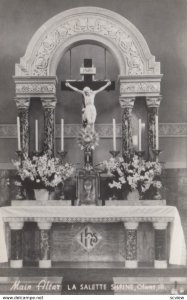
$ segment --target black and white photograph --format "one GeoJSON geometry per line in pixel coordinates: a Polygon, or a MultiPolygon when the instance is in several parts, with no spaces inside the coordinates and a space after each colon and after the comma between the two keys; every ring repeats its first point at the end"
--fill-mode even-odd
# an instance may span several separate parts
{"type": "Polygon", "coordinates": [[[46,297],[57,295],[59,300],[66,295],[89,295],[99,296],[111,295],[138,296],[169,295],[168,299],[184,299],[187,294],[187,269],[186,252],[187,230],[187,0],[0,0],[0,295],[1,299],[23,299],[27,295],[36,295],[31,299],[42,300],[46,297]]]}

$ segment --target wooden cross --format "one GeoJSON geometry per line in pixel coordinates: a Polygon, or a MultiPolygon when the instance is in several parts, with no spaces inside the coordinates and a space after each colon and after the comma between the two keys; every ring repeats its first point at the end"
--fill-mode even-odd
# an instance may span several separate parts
{"type": "MultiPolygon", "coordinates": [[[[96,73],[96,69],[92,64],[92,59],[84,59],[84,67],[81,67],[80,69],[80,73],[82,76],[82,80],[77,81],[75,80],[66,80],[69,81],[70,81],[73,86],[81,90],[85,89],[84,88],[84,87],[88,87],[93,90],[96,90],[100,88],[106,84],[106,81],[102,80],[95,80],[94,77],[96,73]]],[[[61,89],[65,91],[72,91],[72,89],[71,89],[65,85],[66,81],[63,81],[61,83],[61,89]]],[[[106,88],[107,91],[114,90],[115,88],[115,81],[111,81],[111,85],[106,88]]]]}

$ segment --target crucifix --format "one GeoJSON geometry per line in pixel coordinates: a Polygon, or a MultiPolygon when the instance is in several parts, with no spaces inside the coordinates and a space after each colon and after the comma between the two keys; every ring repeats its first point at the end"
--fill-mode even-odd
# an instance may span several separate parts
{"type": "Polygon", "coordinates": [[[84,59],[84,66],[80,68],[80,73],[82,76],[82,80],[78,81],[72,80],[70,80],[73,85],[68,81],[62,82],[61,85],[62,90],[67,90],[71,91],[72,90],[79,93],[83,95],[83,105],[82,112],[83,126],[85,127],[88,125],[94,126],[94,125],[96,118],[96,109],[94,104],[95,96],[98,93],[106,89],[107,90],[114,90],[115,88],[115,83],[114,81],[112,82],[108,80],[98,81],[94,79],[94,77],[96,73],[96,69],[92,64],[92,59],[84,59]]]}

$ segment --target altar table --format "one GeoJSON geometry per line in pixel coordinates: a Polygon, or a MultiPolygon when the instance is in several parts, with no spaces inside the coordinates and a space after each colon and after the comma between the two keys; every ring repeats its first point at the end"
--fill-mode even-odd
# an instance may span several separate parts
{"type": "MultiPolygon", "coordinates": [[[[160,243],[165,243],[165,233],[168,223],[170,224],[169,228],[170,236],[169,259],[169,264],[186,265],[186,248],[184,235],[179,214],[177,208],[172,206],[100,206],[75,206],[20,206],[16,207],[10,206],[0,208],[0,262],[7,262],[8,260],[5,238],[4,224],[8,222],[12,232],[11,237],[14,241],[14,245],[19,246],[19,243],[22,243],[22,239],[21,235],[24,222],[37,222],[39,228],[41,232],[41,244],[42,246],[39,264],[40,267],[50,267],[51,263],[48,242],[48,234],[52,224],[57,222],[64,223],[87,223],[110,223],[123,222],[126,232],[126,249],[125,266],[128,268],[137,268],[137,262],[136,244],[137,234],[137,229],[139,222],[152,222],[155,232],[155,246],[158,248],[163,246],[160,243]]],[[[10,263],[11,267],[22,267],[22,255],[20,251],[15,251],[14,248],[10,263]]],[[[165,254],[160,255],[156,254],[155,261],[155,268],[165,268],[167,265],[165,254]]]]}

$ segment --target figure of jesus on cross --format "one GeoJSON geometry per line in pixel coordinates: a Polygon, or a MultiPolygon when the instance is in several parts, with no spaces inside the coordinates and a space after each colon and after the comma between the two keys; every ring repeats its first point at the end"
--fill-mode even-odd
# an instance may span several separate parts
{"type": "Polygon", "coordinates": [[[84,99],[82,113],[83,111],[83,117],[82,115],[83,120],[83,124],[86,124],[91,126],[89,127],[94,127],[95,122],[97,114],[94,102],[96,94],[104,90],[110,85],[111,85],[111,81],[108,80],[106,84],[102,87],[97,90],[93,90],[88,87],[84,87],[83,90],[77,89],[77,88],[72,86],[69,82],[66,82],[66,86],[79,93],[83,95],[84,99]]]}

